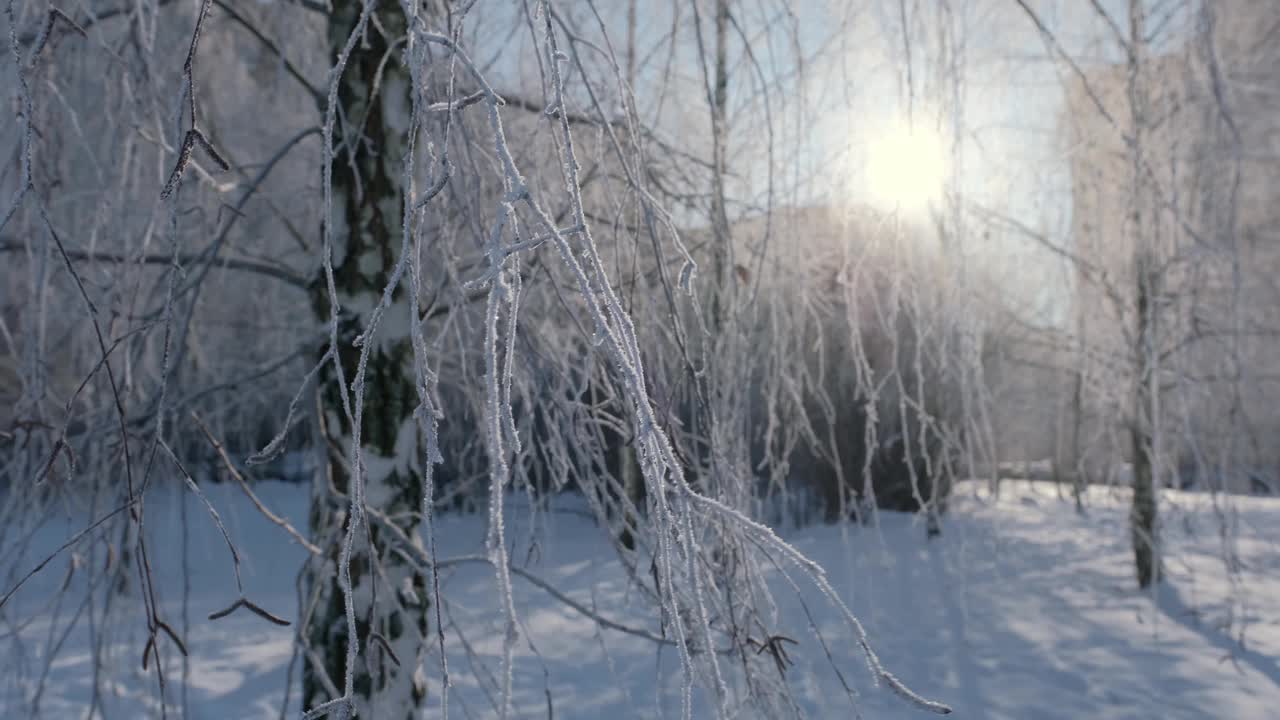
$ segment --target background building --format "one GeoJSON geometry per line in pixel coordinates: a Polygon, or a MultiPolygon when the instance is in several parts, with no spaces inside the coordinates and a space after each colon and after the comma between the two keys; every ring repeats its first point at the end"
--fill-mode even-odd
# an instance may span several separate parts
{"type": "Polygon", "coordinates": [[[1067,349],[1081,390],[1072,412],[1080,435],[1067,445],[1067,459],[1094,477],[1132,453],[1125,429],[1135,418],[1132,390],[1144,357],[1153,363],[1157,385],[1156,410],[1161,476],[1166,482],[1204,480],[1241,490],[1272,482],[1277,475],[1280,380],[1280,289],[1275,276],[1280,264],[1280,185],[1280,115],[1280,7],[1258,0],[1234,0],[1195,17],[1185,42],[1138,62],[1090,66],[1069,82],[1063,125],[1072,179],[1073,324],[1067,349]],[[1145,342],[1138,335],[1139,286],[1138,258],[1147,257],[1153,331],[1145,342]]]}

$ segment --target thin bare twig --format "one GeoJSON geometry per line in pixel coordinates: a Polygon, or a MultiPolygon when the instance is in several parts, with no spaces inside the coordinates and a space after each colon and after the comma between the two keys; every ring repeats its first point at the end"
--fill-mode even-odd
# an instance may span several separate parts
{"type": "Polygon", "coordinates": [[[272,523],[282,528],[304,548],[313,555],[320,556],[324,553],[319,547],[310,542],[286,520],[278,516],[265,506],[248,485],[243,476],[235,466],[221,442],[216,439],[206,424],[196,412],[192,411],[191,416],[217,453],[228,471],[258,510],[272,523]]]}
{"type": "Polygon", "coordinates": [[[182,177],[190,163],[193,150],[198,145],[224,171],[229,170],[229,165],[213,147],[198,128],[197,109],[197,90],[194,71],[194,62],[204,22],[208,16],[213,0],[202,0],[187,56],[184,62],[183,72],[190,116],[190,126],[184,137],[177,162],[161,192],[161,199],[166,200],[173,195],[180,185],[182,177]]]}

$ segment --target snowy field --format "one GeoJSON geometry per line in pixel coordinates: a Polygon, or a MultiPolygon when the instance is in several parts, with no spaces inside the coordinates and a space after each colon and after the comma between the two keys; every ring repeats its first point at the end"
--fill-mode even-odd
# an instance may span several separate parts
{"type": "MultiPolygon", "coordinates": [[[[1207,496],[1170,492],[1162,500],[1169,584],[1156,596],[1134,590],[1122,490],[1092,488],[1084,517],[1051,485],[1007,482],[995,502],[977,484],[960,486],[940,540],[926,542],[923,525],[911,516],[881,513],[879,529],[822,527],[784,533],[784,537],[828,568],[832,583],[864,623],[886,666],[919,692],[955,707],[954,717],[987,720],[1179,719],[1270,720],[1280,717],[1280,500],[1236,497],[1220,508],[1207,496]],[[1240,573],[1233,583],[1224,570],[1220,517],[1236,523],[1240,573]]],[[[290,632],[242,611],[214,622],[205,618],[236,599],[226,547],[194,500],[181,509],[171,488],[158,488],[148,501],[147,520],[163,613],[184,636],[191,654],[187,677],[171,644],[163,643],[171,702],[194,718],[276,718],[285,704],[291,658],[290,632]],[[185,511],[192,531],[184,544],[181,520],[185,511]],[[183,580],[184,549],[192,572],[183,580]]],[[[519,718],[678,718],[680,676],[678,656],[644,639],[605,629],[519,576],[515,596],[522,623],[516,677],[519,718]]],[[[0,616],[0,718],[83,718],[91,700],[95,678],[82,575],[66,554],[20,592],[0,616]],[[65,581],[71,585],[60,604],[51,600],[65,581]],[[61,632],[78,613],[81,620],[68,635],[61,632]]],[[[883,688],[871,687],[863,657],[835,614],[809,587],[802,601],[779,580],[779,632],[798,640],[786,676],[802,709],[816,718],[924,718],[883,688]],[[807,620],[806,605],[832,656],[838,676],[807,620]],[[858,696],[852,701],[840,676],[858,696]]],[[[556,511],[535,516],[514,501],[508,525],[515,561],[581,604],[618,623],[657,630],[649,608],[629,592],[611,550],[589,519],[568,499],[556,511]]],[[[502,624],[492,571],[482,564],[459,564],[442,574],[450,674],[449,715],[456,718],[492,717],[502,624]]],[[[264,520],[232,485],[206,488],[243,553],[246,596],[288,620],[297,615],[294,578],[304,554],[281,530],[264,520]]],[[[141,670],[142,611],[137,597],[124,600],[105,629],[97,620],[93,633],[106,639],[99,705],[108,719],[158,716],[154,674],[141,670]]],[[[483,550],[483,515],[440,517],[438,539],[442,558],[474,554],[483,550]]],[[[44,525],[17,564],[24,572],[44,553],[84,526],[85,516],[71,512],[44,525]]],[[[301,486],[264,482],[257,490],[268,506],[300,526],[305,522],[305,493],[301,486]]],[[[429,717],[439,717],[440,667],[432,654],[429,717]]],[[[296,684],[288,699],[288,717],[298,713],[296,684]]],[[[102,562],[82,549],[77,563],[102,562]]]]}

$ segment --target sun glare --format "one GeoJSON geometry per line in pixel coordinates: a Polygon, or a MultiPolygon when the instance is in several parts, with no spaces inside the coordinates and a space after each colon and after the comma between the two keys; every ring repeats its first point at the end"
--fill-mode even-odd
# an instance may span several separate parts
{"type": "Polygon", "coordinates": [[[913,213],[924,212],[940,204],[947,177],[947,152],[943,141],[938,133],[926,128],[910,128],[905,124],[896,124],[870,136],[865,168],[865,185],[874,204],[889,209],[913,213]]]}

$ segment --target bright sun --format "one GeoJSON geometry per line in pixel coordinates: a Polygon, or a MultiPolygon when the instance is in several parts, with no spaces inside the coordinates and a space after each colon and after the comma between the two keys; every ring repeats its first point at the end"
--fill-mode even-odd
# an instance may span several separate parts
{"type": "Polygon", "coordinates": [[[904,123],[898,123],[870,136],[865,168],[865,183],[871,199],[875,205],[904,212],[921,213],[939,205],[947,178],[947,153],[943,140],[938,133],[926,128],[911,128],[904,123]]]}

